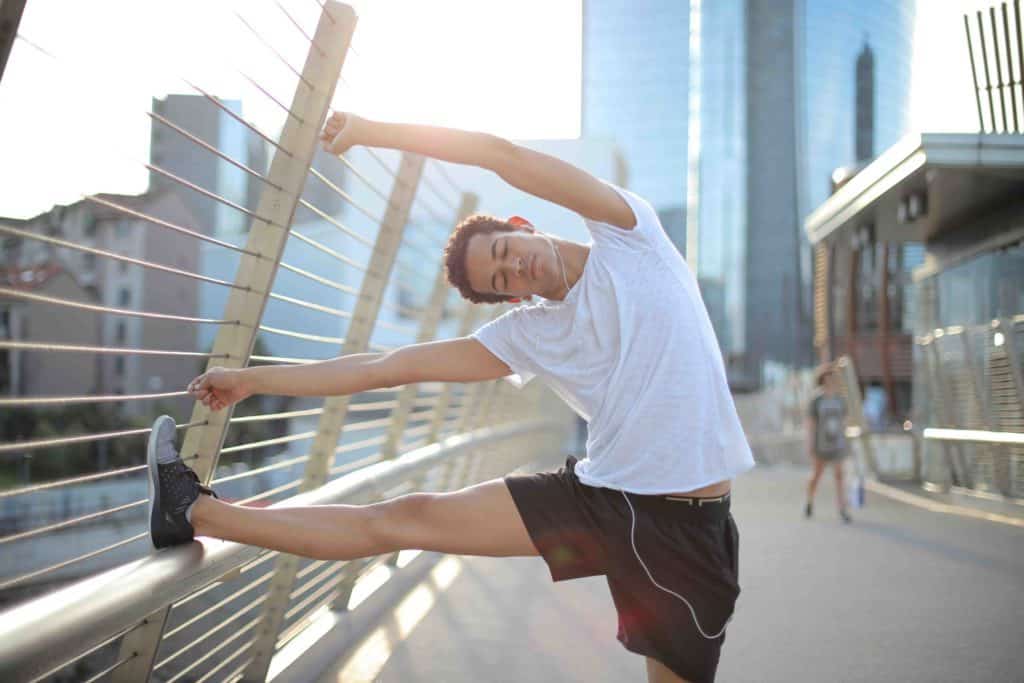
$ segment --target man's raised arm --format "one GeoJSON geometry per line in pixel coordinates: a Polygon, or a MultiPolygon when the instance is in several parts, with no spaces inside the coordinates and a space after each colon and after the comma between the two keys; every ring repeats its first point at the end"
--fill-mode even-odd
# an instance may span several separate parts
{"type": "Polygon", "coordinates": [[[346,113],[335,112],[328,118],[321,136],[325,151],[340,155],[354,145],[389,148],[420,154],[448,162],[471,165],[491,170],[517,189],[564,207],[589,219],[606,223],[625,229],[632,229],[636,223],[632,210],[614,190],[585,171],[557,158],[513,143],[503,138],[489,134],[435,126],[377,122],[346,113]]]}
{"type": "Polygon", "coordinates": [[[326,396],[355,394],[367,390],[428,381],[469,382],[496,379],[512,373],[510,368],[476,340],[466,337],[411,345],[386,353],[353,354],[310,364],[286,366],[265,366],[236,369],[214,368],[193,380],[188,387],[188,392],[212,410],[219,410],[254,394],[271,394],[295,396],[326,396]]]}

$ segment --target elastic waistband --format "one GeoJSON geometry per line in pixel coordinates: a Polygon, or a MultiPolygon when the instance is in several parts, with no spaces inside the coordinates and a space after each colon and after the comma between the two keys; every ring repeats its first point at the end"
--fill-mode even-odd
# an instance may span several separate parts
{"type": "Polygon", "coordinates": [[[627,493],[628,498],[637,509],[643,509],[652,514],[707,521],[715,521],[727,519],[730,513],[731,493],[718,497],[704,498],[694,497],[663,495],[644,495],[632,493],[627,493]]]}

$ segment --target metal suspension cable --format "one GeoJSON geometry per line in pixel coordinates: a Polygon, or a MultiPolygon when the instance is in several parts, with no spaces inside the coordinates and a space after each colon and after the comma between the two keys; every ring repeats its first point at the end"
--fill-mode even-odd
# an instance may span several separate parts
{"type": "Polygon", "coordinates": [[[314,38],[307,33],[299,23],[278,0],[275,0],[275,4],[285,15],[305,39],[309,42],[310,46],[316,50],[322,58],[326,56],[326,53],[314,39],[314,38]]]}
{"type": "Polygon", "coordinates": [[[317,275],[305,270],[281,261],[279,267],[294,273],[317,283],[345,293],[354,296],[358,296],[358,290],[350,286],[339,283],[317,275]]]}
{"type": "Polygon", "coordinates": [[[42,342],[24,342],[0,340],[0,349],[81,353],[89,353],[123,355],[142,355],[176,357],[213,358],[224,359],[231,358],[230,354],[217,354],[198,352],[144,349],[123,347],[108,347],[62,344],[42,342]]]}
{"type": "Polygon", "coordinates": [[[196,184],[151,163],[145,163],[144,166],[148,169],[166,178],[187,188],[255,219],[263,222],[287,230],[287,226],[282,225],[271,219],[256,213],[239,204],[227,199],[196,184]]]}
{"type": "Polygon", "coordinates": [[[147,465],[139,465],[88,475],[63,479],[61,480],[12,489],[0,490],[0,499],[72,485],[141,471],[147,468],[147,465]]]}
{"type": "Polygon", "coordinates": [[[319,312],[345,319],[351,318],[351,313],[306,301],[292,297],[271,292],[269,298],[298,306],[319,312]]]}
{"type": "Polygon", "coordinates": [[[7,536],[0,537],[0,546],[10,543],[25,540],[51,532],[56,531],[122,511],[148,504],[148,498],[83,515],[56,523],[7,536]]]}
{"type": "MultiPolygon", "coordinates": [[[[0,443],[0,454],[14,452],[20,452],[73,444],[84,443],[109,439],[122,438],[147,434],[151,432],[151,427],[123,430],[66,437],[60,437],[4,443],[0,443]]],[[[179,425],[175,428],[180,429],[209,424],[207,420],[202,420],[179,425]]]]}
{"type": "Polygon", "coordinates": [[[283,153],[290,158],[294,158],[294,154],[289,150],[285,148],[276,140],[264,133],[253,124],[249,122],[225,105],[216,97],[211,95],[204,90],[187,79],[183,79],[189,86],[216,106],[222,111],[283,153]]]}
{"type": "Polygon", "coordinates": [[[147,222],[176,231],[189,237],[216,245],[260,259],[268,258],[261,254],[209,236],[201,233],[129,208],[110,200],[94,195],[83,197],[89,201],[113,209],[131,217],[138,218],[147,222]]]}
{"type": "Polygon", "coordinates": [[[357,202],[348,194],[316,169],[311,167],[310,174],[314,176],[343,199],[350,205],[362,213],[378,225],[383,224],[383,217],[372,212],[357,202]]]}
{"type": "Polygon", "coordinates": [[[323,343],[337,345],[344,343],[344,337],[331,337],[298,332],[262,325],[258,329],[263,332],[319,343],[323,343]]]}
{"type": "Polygon", "coordinates": [[[89,559],[149,536],[149,532],[144,532],[103,547],[99,549],[44,568],[20,575],[10,579],[0,582],[0,591],[6,590],[30,580],[41,577],[63,568],[89,559]]]}
{"type": "Polygon", "coordinates": [[[293,229],[290,232],[290,236],[295,238],[347,265],[348,265],[364,273],[368,271],[368,266],[358,262],[344,255],[316,240],[300,233],[293,229]]]}
{"type": "MultiPolygon", "coordinates": [[[[237,320],[215,319],[148,312],[104,306],[37,294],[31,292],[0,286],[0,295],[67,307],[107,314],[201,324],[242,324],[237,320]]],[[[1,406],[5,399],[0,399],[1,406]]]]}
{"type": "Polygon", "coordinates": [[[0,233],[28,239],[99,256],[155,270],[214,284],[250,291],[248,287],[242,287],[233,283],[141,259],[126,256],[105,250],[81,245],[57,238],[42,235],[0,224],[0,233]]]}
{"type": "Polygon", "coordinates": [[[283,65],[291,71],[303,83],[313,92],[319,90],[310,81],[303,76],[301,72],[294,68],[288,60],[268,41],[239,13],[235,10],[234,14],[253,34],[257,39],[281,61],[283,65]]]}
{"type": "Polygon", "coordinates": [[[173,130],[195,144],[233,165],[249,175],[282,192],[287,192],[283,187],[246,165],[240,162],[181,127],[162,116],[148,110],[147,115],[152,119],[173,130]]]}
{"type": "Polygon", "coordinates": [[[373,248],[373,241],[368,239],[357,233],[315,206],[300,197],[298,204],[313,212],[348,236],[366,246],[373,248]]]}

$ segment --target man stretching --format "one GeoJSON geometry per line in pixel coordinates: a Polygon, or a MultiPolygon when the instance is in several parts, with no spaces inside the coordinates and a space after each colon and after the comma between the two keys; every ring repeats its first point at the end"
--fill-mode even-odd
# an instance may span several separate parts
{"type": "Polygon", "coordinates": [[[412,548],[473,556],[543,556],[555,581],[604,574],[619,616],[618,638],[626,648],[646,657],[649,681],[712,681],[738,593],[738,533],[730,511],[731,480],[754,465],[729,392],[721,355],[695,279],[646,201],[560,160],[491,135],[437,127],[374,122],[349,114],[333,113],[321,134],[324,149],[339,155],[354,145],[391,148],[491,170],[515,187],[581,215],[593,238],[587,245],[548,236],[522,219],[506,221],[479,215],[469,217],[454,230],[444,253],[447,277],[468,301],[488,303],[539,297],[541,301],[513,309],[464,338],[410,345],[388,353],[354,354],[300,366],[212,369],[190,382],[188,392],[215,412],[257,393],[303,396],[347,395],[378,388],[433,381],[467,382],[507,378],[518,387],[538,376],[588,422],[587,456],[554,472],[509,476],[448,493],[416,493],[365,506],[330,505],[261,510],[218,501],[174,451],[174,421],[164,416],[154,426],[149,448],[152,493],[151,534],[157,548],[187,542],[200,534],[313,558],[346,560],[412,548]]]}

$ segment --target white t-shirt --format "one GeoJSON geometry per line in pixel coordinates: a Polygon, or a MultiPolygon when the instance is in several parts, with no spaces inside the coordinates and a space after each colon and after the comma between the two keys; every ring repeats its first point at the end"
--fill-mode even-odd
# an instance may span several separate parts
{"type": "Polygon", "coordinates": [[[637,218],[632,231],[585,219],[594,240],[583,273],[563,300],[521,306],[484,325],[472,335],[513,370],[510,382],[519,387],[538,375],[588,423],[587,457],[576,464],[576,474],[584,484],[643,494],[685,492],[730,479],[755,465],[729,390],[718,344],[693,274],[664,231],[653,208],[639,196],[612,185],[627,202],[637,218]]]}

